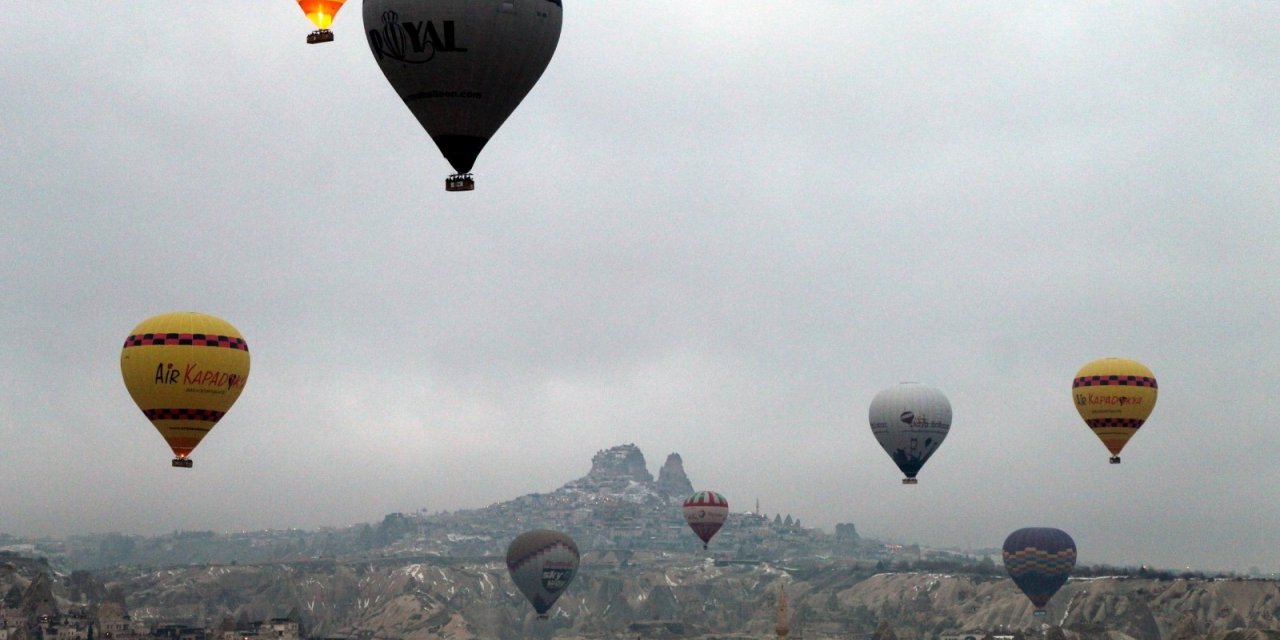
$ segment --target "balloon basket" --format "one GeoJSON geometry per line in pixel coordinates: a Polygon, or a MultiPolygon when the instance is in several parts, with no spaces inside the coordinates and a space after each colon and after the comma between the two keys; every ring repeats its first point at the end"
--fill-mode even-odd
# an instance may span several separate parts
{"type": "Polygon", "coordinates": [[[171,463],[173,467],[178,468],[193,468],[193,461],[187,458],[174,458],[171,463]]]}
{"type": "Polygon", "coordinates": [[[915,478],[905,478],[901,481],[903,485],[914,485],[918,484],[918,480],[915,478]]]}
{"type": "Polygon", "coordinates": [[[1120,464],[1122,459],[1118,456],[1113,456],[1109,459],[1110,464],[1120,464]]]}
{"type": "Polygon", "coordinates": [[[334,35],[330,30],[324,29],[320,29],[309,34],[306,40],[308,44],[313,44],[327,42],[332,42],[334,39],[334,35]]]}
{"type": "Polygon", "coordinates": [[[1040,618],[1047,616],[1047,611],[1043,609],[1038,609],[1033,612],[1033,616],[1040,618]]]}
{"type": "Polygon", "coordinates": [[[475,189],[475,185],[474,180],[471,174],[455,174],[448,177],[445,185],[446,191],[471,191],[475,189]]]}

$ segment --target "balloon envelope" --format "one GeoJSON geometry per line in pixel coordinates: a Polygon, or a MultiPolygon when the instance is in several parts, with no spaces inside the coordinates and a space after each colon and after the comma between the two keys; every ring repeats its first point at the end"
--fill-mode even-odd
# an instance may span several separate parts
{"type": "Polygon", "coordinates": [[[547,618],[546,613],[572,581],[578,568],[580,556],[576,543],[566,534],[551,530],[535,530],[520,534],[510,544],[507,551],[506,562],[512,580],[533,606],[539,618],[547,618]]]}
{"type": "Polygon", "coordinates": [[[480,151],[541,77],[558,44],[562,20],[562,0],[364,0],[363,21],[372,52],[384,75],[457,172],[469,173],[480,151]]]}
{"type": "Polygon", "coordinates": [[[327,29],[331,26],[336,14],[343,6],[346,0],[297,0],[300,8],[318,29],[327,29]]]}
{"type": "Polygon", "coordinates": [[[683,504],[683,514],[688,524],[698,537],[704,542],[704,550],[713,536],[720,530],[727,519],[729,508],[727,500],[724,496],[713,491],[700,491],[687,498],[683,504]]]}
{"type": "Polygon", "coordinates": [[[952,421],[951,407],[945,395],[933,386],[911,382],[906,382],[880,391],[872,400],[869,411],[869,420],[873,435],[906,477],[905,483],[911,483],[922,467],[938,448],[947,435],[952,421]]]}
{"type": "Polygon", "coordinates": [[[248,347],[238,330],[225,320],[196,312],[174,312],[151,317],[136,326],[125,341],[121,355],[121,370],[125,385],[134,401],[159,432],[179,459],[185,459],[237,400],[243,389],[249,373],[250,361],[248,347]]]}
{"type": "Polygon", "coordinates": [[[1017,586],[1031,601],[1041,616],[1050,598],[1066,583],[1075,564],[1077,552],[1075,544],[1071,537],[1060,529],[1036,527],[1016,530],[1007,537],[1003,546],[1003,560],[1007,571],[1017,586]]]}
{"type": "Polygon", "coordinates": [[[1158,389],[1156,379],[1150,369],[1138,361],[1121,358],[1105,358],[1089,362],[1077,372],[1072,385],[1073,398],[1077,410],[1083,420],[1112,454],[1112,462],[1119,462],[1119,454],[1129,440],[1151,415],[1157,399],[1158,389]]]}

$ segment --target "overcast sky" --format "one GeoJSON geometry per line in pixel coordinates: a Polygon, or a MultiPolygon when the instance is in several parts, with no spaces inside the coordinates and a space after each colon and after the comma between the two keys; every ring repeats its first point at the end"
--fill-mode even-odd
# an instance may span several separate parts
{"type": "Polygon", "coordinates": [[[380,73],[363,37],[359,1],[338,14],[333,44],[305,45],[310,25],[290,0],[201,3],[141,0],[102,7],[66,0],[10,4],[0,27],[0,531],[22,536],[341,526],[401,511],[471,508],[558,486],[587,473],[595,450],[634,441],[655,473],[668,452],[680,452],[695,487],[723,491],[735,508],[790,513],[812,527],[852,521],[862,534],[939,545],[995,547],[1018,526],[1058,526],[1075,536],[1082,562],[1280,571],[1277,404],[1280,327],[1280,4],[1274,2],[966,3],[569,0],[558,50],[545,75],[478,158],[474,193],[445,193],[446,162],[380,73]],[[170,310],[198,310],[226,318],[246,336],[253,368],[241,400],[193,454],[194,469],[171,469],[167,447],[120,382],[119,347],[141,319],[170,310]],[[1116,467],[1073,409],[1069,383],[1084,362],[1112,354],[1143,360],[1159,377],[1159,403],[1116,467]],[[872,437],[866,410],[876,391],[906,379],[933,384],[950,396],[953,430],[911,488],[872,437]]]}

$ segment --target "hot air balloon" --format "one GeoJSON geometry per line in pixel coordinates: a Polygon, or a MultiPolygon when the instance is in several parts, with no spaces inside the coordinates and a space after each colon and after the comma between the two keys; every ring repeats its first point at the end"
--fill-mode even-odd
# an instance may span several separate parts
{"type": "Polygon", "coordinates": [[[298,0],[298,4],[304,13],[318,29],[307,36],[307,43],[312,44],[324,42],[331,42],[334,38],[333,34],[329,29],[337,13],[342,7],[346,0],[298,0]]]}
{"type": "Polygon", "coordinates": [[[727,519],[729,508],[728,502],[722,495],[712,491],[701,491],[694,494],[683,502],[683,514],[690,527],[703,542],[703,548],[707,550],[709,541],[721,528],[727,519]]]}
{"type": "Polygon", "coordinates": [[[1066,583],[1075,564],[1077,552],[1074,541],[1067,533],[1055,528],[1022,528],[1011,533],[1006,539],[1003,546],[1003,561],[1010,576],[1018,587],[1030,600],[1036,608],[1035,615],[1045,616],[1045,606],[1054,594],[1066,583]]]}
{"type": "Polygon", "coordinates": [[[241,394],[249,373],[250,359],[247,344],[236,328],[222,319],[196,312],[174,312],[151,317],[136,326],[125,341],[121,355],[121,370],[125,385],[134,401],[170,446],[175,456],[172,462],[173,467],[191,468],[190,453],[230,408],[241,394]]]}
{"type": "Polygon", "coordinates": [[[521,534],[512,541],[507,550],[506,561],[512,580],[536,610],[538,619],[548,619],[547,612],[571,582],[576,574],[580,557],[578,547],[572,538],[561,532],[550,530],[533,530],[521,534]]]}
{"type": "Polygon", "coordinates": [[[910,381],[880,391],[873,399],[869,411],[870,426],[876,439],[905,475],[902,484],[917,484],[916,475],[946,437],[952,420],[951,406],[944,393],[931,386],[910,381]]]}
{"type": "Polygon", "coordinates": [[[1141,363],[1133,360],[1112,357],[1092,361],[1080,369],[1071,385],[1076,408],[1083,420],[1112,454],[1110,460],[1111,464],[1120,464],[1120,451],[1151,414],[1156,403],[1158,392],[1157,382],[1151,370],[1141,363]]]}
{"type": "Polygon", "coordinates": [[[364,0],[363,20],[371,50],[384,75],[457,172],[445,180],[448,191],[467,191],[475,188],[470,172],[480,151],[541,77],[556,49],[562,24],[562,0],[364,0]]]}

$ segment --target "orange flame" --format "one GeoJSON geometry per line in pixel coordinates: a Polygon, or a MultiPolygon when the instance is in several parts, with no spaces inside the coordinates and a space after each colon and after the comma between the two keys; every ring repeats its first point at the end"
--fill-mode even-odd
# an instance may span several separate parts
{"type": "Polygon", "coordinates": [[[299,6],[318,29],[328,29],[331,25],[336,14],[342,7],[346,0],[298,0],[299,6]]]}

